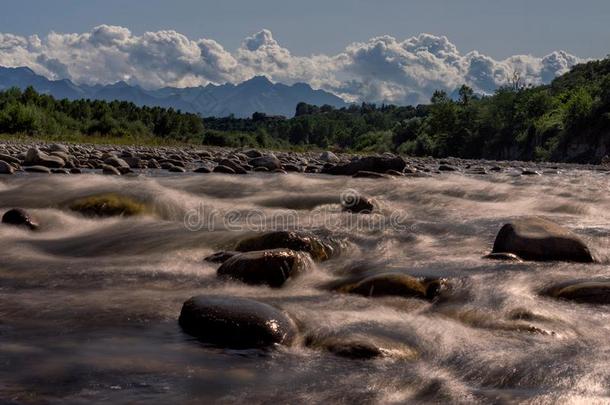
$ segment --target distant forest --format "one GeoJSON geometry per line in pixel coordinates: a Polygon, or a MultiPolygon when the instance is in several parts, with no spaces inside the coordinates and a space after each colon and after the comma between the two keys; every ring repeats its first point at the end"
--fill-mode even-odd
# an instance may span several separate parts
{"type": "Polygon", "coordinates": [[[244,146],[272,148],[316,148],[368,152],[394,152],[418,156],[567,161],[572,162],[599,162],[603,156],[610,153],[610,58],[575,66],[569,73],[557,78],[549,85],[533,87],[523,83],[517,78],[490,96],[478,96],[467,86],[461,86],[457,100],[442,91],[435,92],[429,104],[413,106],[362,104],[339,109],[328,106],[296,105],[296,116],[290,119],[258,113],[247,119],[226,118],[204,118],[174,110],[155,107],[138,107],[132,103],[85,100],[72,101],[58,100],[38,93],[31,88],[25,90],[11,89],[0,93],[0,133],[42,135],[82,135],[85,142],[88,135],[123,137],[151,136],[210,145],[239,147],[244,146]]]}

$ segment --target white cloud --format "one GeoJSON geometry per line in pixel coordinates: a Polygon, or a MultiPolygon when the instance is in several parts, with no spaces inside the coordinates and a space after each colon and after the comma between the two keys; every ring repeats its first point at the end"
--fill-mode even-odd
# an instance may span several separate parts
{"type": "Polygon", "coordinates": [[[11,34],[0,34],[0,65],[13,67],[26,66],[52,79],[68,78],[78,83],[105,84],[122,80],[148,88],[171,86],[181,87],[230,82],[237,83],[256,75],[265,75],[274,81],[286,83],[306,82],[315,87],[332,91],[351,101],[382,101],[402,103],[426,102],[434,90],[441,89],[451,92],[465,82],[478,92],[489,93],[509,82],[515,73],[526,83],[535,84],[547,83],[556,76],[567,71],[582,60],[563,51],[557,51],[543,57],[518,55],[499,61],[476,51],[463,54],[446,37],[422,34],[401,41],[391,36],[383,36],[348,45],[340,54],[331,55],[296,56],[279,44],[270,31],[264,30],[246,38],[235,52],[226,51],[218,42],[211,39],[193,40],[173,30],[151,32],[135,35],[125,27],[102,25],[84,33],[63,34],[52,32],[42,39],[37,36],[24,37],[11,34]]]}

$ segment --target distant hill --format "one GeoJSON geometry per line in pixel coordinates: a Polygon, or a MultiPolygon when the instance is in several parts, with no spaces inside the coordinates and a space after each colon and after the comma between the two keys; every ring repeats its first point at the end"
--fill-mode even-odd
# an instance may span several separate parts
{"type": "Polygon", "coordinates": [[[178,109],[185,112],[198,113],[205,117],[223,117],[231,115],[238,117],[249,117],[255,112],[261,112],[270,115],[280,115],[292,117],[299,102],[321,106],[326,104],[339,108],[347,105],[342,99],[331,93],[321,90],[314,90],[306,83],[298,83],[290,86],[279,83],[273,83],[263,76],[258,76],[239,84],[210,85],[190,88],[165,88],[154,90],[148,90],[122,82],[109,85],[78,85],[68,80],[53,81],[37,74],[27,67],[11,68],[0,67],[0,90],[16,87],[24,89],[31,85],[40,93],[49,94],[58,99],[96,99],[110,101],[115,100],[128,101],[140,106],[155,106],[178,109]]]}

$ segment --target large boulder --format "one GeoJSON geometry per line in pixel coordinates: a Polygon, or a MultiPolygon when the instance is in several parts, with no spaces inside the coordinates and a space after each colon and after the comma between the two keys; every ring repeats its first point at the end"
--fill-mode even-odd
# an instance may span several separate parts
{"type": "Polygon", "coordinates": [[[610,304],[610,280],[604,279],[594,280],[573,280],[557,284],[550,287],[543,291],[543,294],[554,298],[582,303],[599,304],[610,304]]]}
{"type": "Polygon", "coordinates": [[[406,274],[398,273],[382,273],[359,279],[344,280],[333,284],[331,288],[339,292],[352,294],[356,294],[368,297],[397,296],[407,298],[415,298],[431,300],[437,297],[443,288],[443,280],[421,280],[406,274]]]}
{"type": "Polygon", "coordinates": [[[503,226],[499,232],[494,243],[492,253],[512,253],[525,260],[544,261],[558,261],[593,262],[594,260],[588,248],[582,240],[568,230],[550,221],[536,217],[528,217],[515,220],[503,226]]]}
{"type": "Polygon", "coordinates": [[[29,213],[22,209],[18,208],[13,208],[4,213],[2,217],[2,223],[7,225],[20,226],[26,227],[32,230],[35,230],[39,228],[39,226],[37,222],[29,213]]]}
{"type": "Polygon", "coordinates": [[[219,268],[217,273],[219,277],[233,279],[241,281],[247,284],[258,285],[268,285],[272,287],[281,287],[288,279],[293,278],[307,269],[309,263],[304,253],[288,249],[272,249],[274,250],[256,251],[242,253],[232,257],[225,261],[219,268]]]}
{"type": "Polygon", "coordinates": [[[236,245],[235,250],[242,252],[257,251],[283,248],[310,253],[313,259],[321,261],[329,259],[336,253],[336,247],[329,243],[309,233],[292,231],[276,231],[269,233],[258,235],[242,240],[236,245]]]}
{"type": "Polygon", "coordinates": [[[353,175],[361,171],[364,171],[380,173],[385,173],[390,170],[402,171],[406,166],[406,162],[401,157],[389,156],[368,156],[356,159],[355,159],[348,163],[331,166],[325,166],[321,173],[336,175],[353,175]]]}
{"type": "Polygon", "coordinates": [[[196,296],[185,302],[182,308],[179,320],[180,326],[188,333],[207,343],[223,347],[238,349],[263,348],[278,344],[291,345],[297,334],[297,327],[290,317],[278,309],[267,304],[249,299],[219,296],[196,296]]]}

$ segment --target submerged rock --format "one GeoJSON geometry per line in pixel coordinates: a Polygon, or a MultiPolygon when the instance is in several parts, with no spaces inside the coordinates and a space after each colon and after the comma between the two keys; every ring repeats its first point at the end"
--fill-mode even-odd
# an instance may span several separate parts
{"type": "Polygon", "coordinates": [[[607,305],[610,304],[610,280],[573,280],[551,286],[542,292],[543,294],[554,298],[572,301],[580,303],[601,304],[607,305]]]}
{"type": "Polygon", "coordinates": [[[340,200],[343,211],[355,213],[359,213],[368,214],[372,213],[375,208],[375,205],[372,199],[369,198],[358,193],[342,193],[340,200]]]}
{"type": "Polygon", "coordinates": [[[324,242],[316,236],[308,233],[291,231],[275,231],[245,239],[241,241],[236,245],[235,250],[242,252],[257,251],[284,248],[293,250],[306,252],[310,254],[314,260],[328,260],[335,254],[336,250],[330,243],[324,242]]]}
{"type": "Polygon", "coordinates": [[[408,275],[400,273],[383,273],[364,278],[347,280],[334,284],[331,288],[339,292],[352,294],[356,294],[368,297],[397,296],[408,298],[415,298],[431,300],[435,298],[440,294],[443,284],[441,280],[424,281],[408,275]]]}
{"type": "Polygon", "coordinates": [[[207,343],[223,347],[238,349],[263,348],[277,344],[288,345],[292,344],[297,334],[297,327],[290,317],[278,309],[267,304],[249,299],[219,296],[196,296],[185,302],[182,308],[179,320],[180,326],[188,333],[207,343]]]}
{"type": "Polygon", "coordinates": [[[403,344],[374,336],[370,336],[354,333],[340,333],[320,334],[312,333],[305,338],[305,345],[313,349],[321,349],[326,350],[337,356],[357,360],[366,360],[387,357],[407,359],[411,360],[417,358],[417,353],[414,349],[403,344]]]}
{"type": "Polygon", "coordinates": [[[232,257],[237,255],[241,253],[242,252],[232,251],[222,251],[213,254],[204,258],[204,260],[213,263],[223,263],[232,257]]]}
{"type": "Polygon", "coordinates": [[[247,284],[258,285],[268,285],[272,287],[280,287],[288,280],[307,270],[308,262],[304,253],[288,249],[272,249],[274,250],[256,251],[242,253],[234,256],[225,261],[219,268],[217,273],[219,277],[233,279],[241,281],[247,284]]]}
{"type": "Polygon", "coordinates": [[[588,248],[582,240],[568,230],[550,221],[536,217],[529,217],[515,220],[503,226],[499,232],[494,243],[492,253],[512,253],[526,260],[547,261],[593,262],[594,260],[588,248]]]}
{"type": "Polygon", "coordinates": [[[502,260],[509,261],[520,262],[524,261],[521,258],[516,255],[512,253],[491,253],[482,257],[485,259],[496,260],[502,260]]]}
{"type": "Polygon", "coordinates": [[[7,211],[2,217],[2,223],[9,225],[18,226],[23,226],[33,230],[40,228],[37,222],[29,213],[22,209],[18,208],[14,208],[7,211]]]}
{"type": "Polygon", "coordinates": [[[151,211],[146,205],[129,197],[116,194],[105,194],[103,195],[92,196],[79,199],[71,203],[69,207],[72,211],[76,211],[83,215],[93,217],[129,216],[144,214],[151,211]]]}

